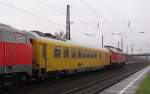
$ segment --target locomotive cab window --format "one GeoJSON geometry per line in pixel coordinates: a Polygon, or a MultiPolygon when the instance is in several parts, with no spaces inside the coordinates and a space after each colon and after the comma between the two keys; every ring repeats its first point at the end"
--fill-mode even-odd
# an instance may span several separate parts
{"type": "Polygon", "coordinates": [[[64,48],[64,58],[68,58],[69,56],[69,48],[64,48]]]}
{"type": "Polygon", "coordinates": [[[16,42],[14,34],[12,32],[8,32],[4,31],[6,32],[3,31],[1,32],[3,37],[3,41],[8,42],[16,42]]]}
{"type": "Polygon", "coordinates": [[[59,58],[61,57],[61,48],[59,47],[55,47],[54,50],[54,57],[59,58]]]}
{"type": "Polygon", "coordinates": [[[2,39],[2,32],[0,30],[0,41],[4,41],[2,39]]]}
{"type": "Polygon", "coordinates": [[[27,43],[27,37],[23,34],[16,33],[15,36],[17,42],[20,43],[27,43]]]}

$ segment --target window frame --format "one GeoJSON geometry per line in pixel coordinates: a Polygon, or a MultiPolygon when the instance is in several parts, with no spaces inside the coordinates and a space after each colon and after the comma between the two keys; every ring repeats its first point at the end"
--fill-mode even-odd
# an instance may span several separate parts
{"type": "Polygon", "coordinates": [[[75,51],[78,51],[74,48],[72,48],[71,51],[71,56],[72,58],[76,58],[77,56],[77,52],[75,51]]]}
{"type": "Polygon", "coordinates": [[[78,53],[76,54],[78,54],[78,58],[82,58],[82,54],[81,49],[78,49],[78,53]]]}
{"type": "Polygon", "coordinates": [[[70,53],[69,48],[65,48],[67,47],[63,48],[63,57],[65,58],[69,58],[69,51],[70,53]]]}
{"type": "Polygon", "coordinates": [[[2,40],[3,42],[16,43],[17,42],[15,36],[14,32],[5,31],[1,31],[2,36],[2,40]],[[10,37],[9,35],[9,39],[11,37],[13,38],[8,40],[8,35],[5,34],[7,33],[8,34],[9,33],[10,37]],[[6,36],[7,36],[7,37],[6,38],[6,36]]]}
{"type": "MultiPolygon", "coordinates": [[[[15,33],[16,42],[19,43],[25,44],[28,43],[28,39],[26,35],[26,34],[19,33],[15,33]],[[21,37],[24,36],[25,40],[24,42],[20,41],[18,41],[17,37],[18,37],[22,36],[21,37]]],[[[20,39],[21,39],[22,38],[20,38],[20,39]]]]}
{"type": "Polygon", "coordinates": [[[87,51],[83,50],[82,55],[83,58],[88,58],[86,56],[86,52],[87,51]]]}
{"type": "Polygon", "coordinates": [[[14,33],[15,38],[17,43],[21,43],[24,44],[28,43],[28,39],[26,35],[21,33],[14,33]],[[19,38],[20,36],[20,40],[23,35],[25,39],[25,41],[24,42],[17,39],[17,36],[19,38]]]}
{"type": "Polygon", "coordinates": [[[94,54],[95,58],[97,58],[97,52],[96,50],[94,54]]]}
{"type": "Polygon", "coordinates": [[[101,60],[102,56],[101,52],[99,52],[99,53],[99,57],[101,60]]]}
{"type": "Polygon", "coordinates": [[[61,49],[61,47],[59,46],[55,46],[53,52],[54,52],[53,56],[54,54],[54,58],[61,58],[61,52],[62,54],[61,49]],[[59,51],[59,53],[57,52],[55,51],[59,51]]]}

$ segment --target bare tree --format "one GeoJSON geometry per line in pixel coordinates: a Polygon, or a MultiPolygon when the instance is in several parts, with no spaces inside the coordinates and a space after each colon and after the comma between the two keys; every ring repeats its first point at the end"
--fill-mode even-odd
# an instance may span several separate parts
{"type": "Polygon", "coordinates": [[[57,39],[65,39],[65,35],[63,31],[58,31],[60,32],[55,32],[55,35],[57,39]]]}

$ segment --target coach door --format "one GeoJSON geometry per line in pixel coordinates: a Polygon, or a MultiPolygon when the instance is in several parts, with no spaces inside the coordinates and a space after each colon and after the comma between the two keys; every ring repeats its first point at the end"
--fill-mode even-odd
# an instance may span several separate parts
{"type": "Polygon", "coordinates": [[[4,43],[5,41],[4,46],[4,64],[5,70],[4,68],[5,72],[13,72],[14,58],[14,48],[15,38],[12,32],[2,32],[4,43]]]}
{"type": "Polygon", "coordinates": [[[45,44],[41,44],[41,50],[42,54],[41,52],[42,57],[41,55],[42,59],[40,60],[42,60],[41,69],[42,67],[41,71],[45,72],[47,67],[47,45],[45,44]]]}

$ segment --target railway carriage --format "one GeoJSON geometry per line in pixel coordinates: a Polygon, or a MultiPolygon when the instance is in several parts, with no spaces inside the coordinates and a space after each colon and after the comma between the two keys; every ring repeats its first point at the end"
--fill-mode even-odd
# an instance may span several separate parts
{"type": "Polygon", "coordinates": [[[64,41],[40,36],[34,32],[23,32],[6,25],[2,24],[0,24],[0,85],[2,84],[3,85],[6,81],[7,83],[7,78],[14,78],[18,81],[22,83],[26,82],[28,77],[33,78],[47,78],[50,76],[55,77],[59,75],[72,73],[84,71],[94,70],[107,66],[114,64],[119,64],[123,65],[125,63],[126,59],[125,55],[120,51],[118,49],[110,48],[105,49],[105,48],[99,49],[101,48],[92,48],[87,46],[81,45],[68,41],[64,41]]]}
{"type": "Polygon", "coordinates": [[[109,65],[109,51],[106,49],[98,49],[81,46],[76,44],[67,42],[65,41],[61,41],[39,36],[34,34],[36,36],[32,41],[34,56],[34,61],[33,65],[34,67],[33,69],[35,73],[39,74],[56,73],[67,73],[73,71],[79,71],[93,69],[101,67],[107,65],[109,65]]]}
{"type": "Polygon", "coordinates": [[[109,50],[110,56],[109,55],[110,59],[110,65],[115,66],[115,67],[118,66],[119,66],[119,67],[124,65],[127,60],[127,58],[123,52],[121,52],[123,51],[118,48],[117,48],[110,46],[105,46],[105,48],[107,48],[109,50]]]}

